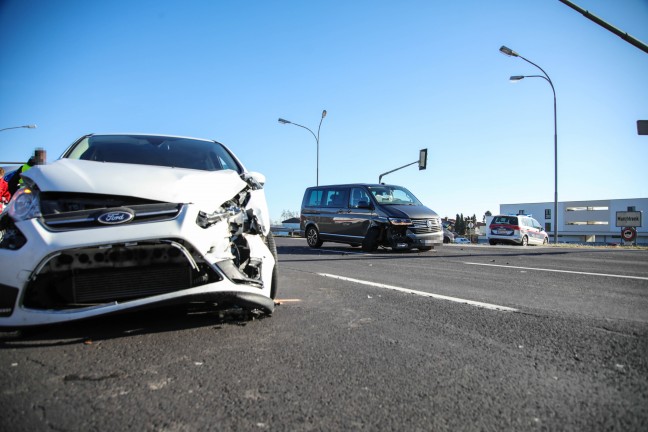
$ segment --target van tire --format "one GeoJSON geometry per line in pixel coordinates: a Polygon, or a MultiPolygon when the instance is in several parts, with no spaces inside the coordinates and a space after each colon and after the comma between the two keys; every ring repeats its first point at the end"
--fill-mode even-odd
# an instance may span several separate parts
{"type": "Polygon", "coordinates": [[[366,252],[372,252],[376,250],[378,246],[378,241],[380,234],[380,229],[373,227],[375,228],[370,228],[365,237],[362,243],[362,250],[366,252]]]}
{"type": "Polygon", "coordinates": [[[306,230],[305,234],[308,245],[312,248],[319,248],[322,246],[323,242],[320,237],[318,230],[314,226],[310,225],[306,230]]]}

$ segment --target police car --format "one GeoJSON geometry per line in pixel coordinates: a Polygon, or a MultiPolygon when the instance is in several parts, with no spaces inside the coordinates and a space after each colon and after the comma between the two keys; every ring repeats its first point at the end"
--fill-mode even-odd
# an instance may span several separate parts
{"type": "Polygon", "coordinates": [[[495,245],[499,243],[508,244],[513,244],[525,246],[530,244],[539,245],[548,244],[548,235],[540,223],[529,215],[495,215],[492,219],[489,225],[487,233],[488,240],[490,245],[495,245]]]}

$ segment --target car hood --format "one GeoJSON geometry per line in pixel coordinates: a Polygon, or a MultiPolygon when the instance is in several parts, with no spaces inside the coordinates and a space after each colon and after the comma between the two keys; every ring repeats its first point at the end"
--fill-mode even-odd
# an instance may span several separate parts
{"type": "Polygon", "coordinates": [[[42,192],[69,192],[129,196],[158,201],[184,203],[206,203],[220,205],[245,188],[247,184],[240,178],[238,173],[232,170],[206,171],[156,166],[101,162],[67,159],[60,159],[50,164],[35,166],[22,174],[33,181],[42,192]]]}
{"type": "Polygon", "coordinates": [[[384,204],[380,206],[384,211],[388,217],[394,217],[416,219],[427,219],[438,216],[435,212],[428,208],[424,206],[402,205],[384,205],[384,204]]]}

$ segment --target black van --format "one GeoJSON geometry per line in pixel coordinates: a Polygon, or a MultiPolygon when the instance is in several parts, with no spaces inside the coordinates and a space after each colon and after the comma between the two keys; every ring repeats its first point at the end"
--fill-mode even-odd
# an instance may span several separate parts
{"type": "Polygon", "coordinates": [[[319,248],[324,241],[344,243],[357,247],[362,246],[363,251],[375,251],[378,246],[389,247],[395,250],[405,250],[415,248],[421,251],[427,251],[443,243],[443,229],[440,218],[435,212],[426,207],[408,190],[400,186],[380,184],[348,184],[312,187],[306,189],[302,203],[300,219],[300,231],[310,247],[319,248]]]}

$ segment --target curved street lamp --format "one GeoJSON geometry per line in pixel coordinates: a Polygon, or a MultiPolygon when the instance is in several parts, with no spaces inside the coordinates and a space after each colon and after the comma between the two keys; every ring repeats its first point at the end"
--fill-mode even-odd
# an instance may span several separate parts
{"type": "Polygon", "coordinates": [[[555,88],[549,76],[541,67],[520,55],[516,52],[505,46],[503,46],[498,50],[505,55],[512,57],[518,57],[539,69],[544,75],[523,75],[511,76],[510,79],[512,82],[516,82],[526,78],[531,78],[536,77],[541,78],[547,81],[551,87],[553,94],[554,120],[554,231],[554,243],[557,244],[558,232],[558,212],[557,208],[558,198],[557,147],[557,109],[555,88]]]}
{"type": "Polygon", "coordinates": [[[309,131],[314,137],[316,141],[317,150],[316,173],[316,186],[320,185],[319,184],[319,138],[321,126],[323,119],[327,116],[327,111],[323,109],[317,133],[317,135],[309,128],[305,126],[298,124],[282,118],[278,118],[278,122],[282,124],[291,124],[305,129],[309,131]]]}
{"type": "Polygon", "coordinates": [[[37,127],[37,126],[33,124],[31,125],[27,125],[11,127],[0,129],[0,131],[9,130],[9,129],[26,128],[33,129],[37,127]]]}

